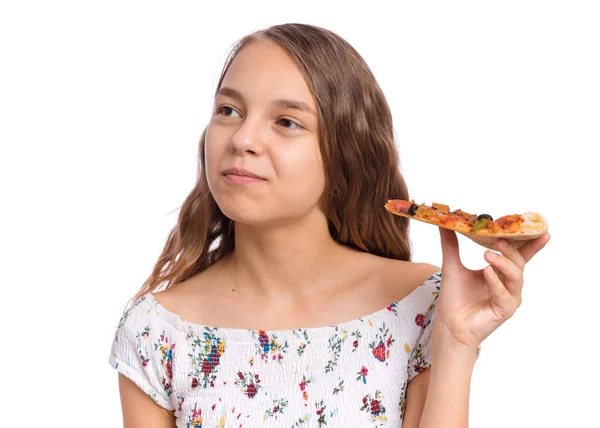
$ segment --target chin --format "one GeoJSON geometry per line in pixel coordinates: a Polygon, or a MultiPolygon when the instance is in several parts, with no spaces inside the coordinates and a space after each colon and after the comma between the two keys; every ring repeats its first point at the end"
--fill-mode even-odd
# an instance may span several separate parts
{"type": "Polygon", "coordinates": [[[225,216],[233,221],[238,224],[242,224],[256,226],[263,224],[265,221],[264,217],[259,215],[255,216],[250,215],[247,213],[239,213],[229,214],[224,212],[225,216]]]}
{"type": "Polygon", "coordinates": [[[237,223],[253,225],[259,225],[269,221],[269,217],[265,210],[252,203],[235,203],[235,198],[227,198],[229,201],[221,203],[217,200],[217,204],[224,215],[228,218],[237,223]]]}
{"type": "Polygon", "coordinates": [[[304,213],[295,213],[285,212],[281,210],[270,206],[264,207],[258,206],[254,204],[248,204],[247,206],[241,205],[233,207],[226,203],[219,206],[224,215],[236,223],[251,226],[284,226],[295,223],[306,214],[304,213]]]}

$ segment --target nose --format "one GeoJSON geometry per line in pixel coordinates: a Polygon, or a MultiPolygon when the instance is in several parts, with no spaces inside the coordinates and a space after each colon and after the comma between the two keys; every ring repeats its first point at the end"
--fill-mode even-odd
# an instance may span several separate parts
{"type": "Polygon", "coordinates": [[[262,154],[263,150],[262,137],[262,126],[258,118],[253,120],[247,118],[233,135],[231,139],[231,148],[239,154],[243,154],[248,153],[257,155],[262,154]]]}

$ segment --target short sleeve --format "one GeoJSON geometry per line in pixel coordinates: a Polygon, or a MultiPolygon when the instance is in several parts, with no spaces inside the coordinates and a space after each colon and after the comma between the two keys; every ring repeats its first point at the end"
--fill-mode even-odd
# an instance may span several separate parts
{"type": "MultiPolygon", "coordinates": [[[[408,368],[408,383],[420,373],[427,368],[431,367],[432,359],[432,333],[435,322],[437,305],[436,306],[441,284],[441,272],[438,272],[422,284],[425,288],[425,302],[429,303],[425,311],[417,312],[413,321],[419,329],[415,343],[410,353],[408,368]]],[[[479,356],[481,346],[477,350],[477,359],[479,356]]]]}
{"type": "Polygon", "coordinates": [[[111,348],[109,362],[112,367],[132,381],[158,404],[166,410],[173,411],[174,407],[170,399],[172,388],[172,346],[158,324],[155,320],[145,301],[148,297],[142,296],[136,300],[129,308],[124,311],[117,327],[111,348]]]}
{"type": "Polygon", "coordinates": [[[431,366],[431,337],[436,315],[436,304],[437,294],[427,310],[423,313],[417,313],[414,320],[415,324],[420,328],[415,344],[414,344],[410,354],[408,368],[408,382],[425,369],[431,366]]]}

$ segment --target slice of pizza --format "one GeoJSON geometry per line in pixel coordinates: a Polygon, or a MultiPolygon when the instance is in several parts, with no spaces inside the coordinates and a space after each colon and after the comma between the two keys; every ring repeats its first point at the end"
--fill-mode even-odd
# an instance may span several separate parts
{"type": "Polygon", "coordinates": [[[458,209],[451,212],[448,205],[434,203],[430,206],[423,204],[418,204],[413,200],[409,201],[405,200],[391,199],[384,207],[393,214],[418,220],[427,223],[453,230],[462,234],[477,243],[489,249],[496,250],[495,244],[497,239],[501,238],[511,242],[511,244],[517,248],[530,240],[543,236],[548,230],[548,224],[545,218],[538,213],[528,212],[521,214],[506,215],[495,220],[488,214],[472,214],[458,209]]]}

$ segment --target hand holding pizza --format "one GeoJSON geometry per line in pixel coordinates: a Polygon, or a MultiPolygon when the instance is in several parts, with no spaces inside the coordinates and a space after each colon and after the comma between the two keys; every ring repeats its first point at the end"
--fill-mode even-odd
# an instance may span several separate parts
{"type": "Polygon", "coordinates": [[[386,210],[395,215],[438,226],[441,237],[443,254],[442,281],[437,301],[436,318],[433,329],[434,347],[446,350],[450,348],[471,354],[475,353],[481,342],[516,312],[521,303],[524,265],[549,242],[548,223],[543,216],[534,212],[505,215],[494,220],[490,214],[472,214],[461,209],[451,211],[448,205],[436,203],[430,205],[417,203],[413,200],[390,199],[385,206],[386,210]],[[497,249],[501,254],[486,250],[485,259],[491,265],[476,271],[468,269],[460,262],[457,232],[491,250],[497,249]]]}
{"type": "Polygon", "coordinates": [[[461,263],[457,236],[455,231],[439,227],[443,254],[442,281],[437,302],[437,312],[434,327],[434,335],[441,337],[444,343],[469,352],[475,352],[481,343],[495,330],[515,313],[522,301],[523,273],[525,264],[546,245],[550,238],[548,233],[536,239],[531,240],[517,249],[513,245],[502,239],[497,240],[496,248],[501,254],[486,250],[485,259],[490,265],[480,270],[469,270],[461,263]]]}

